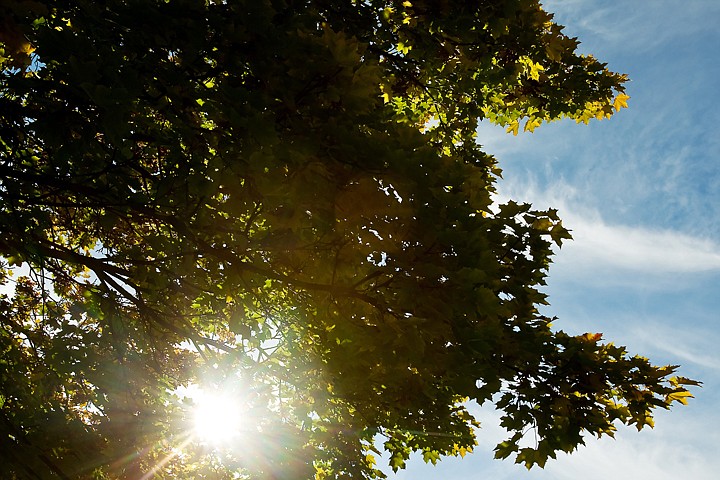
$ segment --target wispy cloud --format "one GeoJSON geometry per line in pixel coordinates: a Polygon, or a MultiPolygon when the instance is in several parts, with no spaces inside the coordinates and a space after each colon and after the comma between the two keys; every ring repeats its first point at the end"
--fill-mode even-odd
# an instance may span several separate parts
{"type": "Polygon", "coordinates": [[[565,226],[571,230],[574,240],[564,245],[555,260],[560,270],[570,266],[574,274],[581,278],[584,272],[592,272],[595,276],[598,271],[638,272],[661,275],[667,274],[720,271],[720,245],[712,239],[699,237],[668,229],[659,229],[638,225],[615,224],[608,222],[597,208],[584,204],[577,189],[562,180],[557,181],[541,190],[531,176],[523,182],[507,182],[501,185],[502,198],[522,198],[532,203],[537,208],[558,208],[565,226]]]}
{"type": "Polygon", "coordinates": [[[717,348],[720,338],[720,334],[717,329],[720,319],[703,318],[695,311],[692,317],[696,320],[690,325],[683,321],[662,319],[641,325],[636,322],[628,329],[628,335],[634,340],[634,347],[655,357],[654,352],[660,352],[675,362],[682,363],[685,370],[703,370],[703,380],[709,374],[717,379],[720,373],[720,352],[717,348]]]}
{"type": "Polygon", "coordinates": [[[618,268],[626,270],[662,274],[716,271],[720,270],[720,246],[711,240],[689,236],[679,232],[618,225],[609,225],[597,215],[580,216],[569,214],[565,216],[567,225],[573,229],[574,242],[570,243],[562,252],[560,261],[572,263],[576,267],[591,267],[618,268]]]}

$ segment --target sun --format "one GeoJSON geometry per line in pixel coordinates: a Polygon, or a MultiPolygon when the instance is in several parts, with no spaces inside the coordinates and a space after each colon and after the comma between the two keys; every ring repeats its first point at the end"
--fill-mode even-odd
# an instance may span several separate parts
{"type": "Polygon", "coordinates": [[[197,439],[205,443],[217,446],[222,446],[236,441],[246,428],[245,422],[247,415],[247,408],[242,399],[224,392],[209,392],[201,391],[194,395],[193,422],[193,430],[197,439]]]}

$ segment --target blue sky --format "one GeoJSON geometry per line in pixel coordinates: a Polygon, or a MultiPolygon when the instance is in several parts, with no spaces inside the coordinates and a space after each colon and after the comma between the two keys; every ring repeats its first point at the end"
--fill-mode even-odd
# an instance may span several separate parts
{"type": "Polygon", "coordinates": [[[629,75],[630,106],[611,119],[584,125],[569,121],[544,126],[532,134],[508,135],[501,129],[484,124],[479,131],[479,142],[499,159],[505,178],[499,183],[500,197],[531,202],[538,208],[556,207],[576,238],[560,250],[551,269],[547,290],[551,304],[546,313],[561,317],[555,326],[574,333],[603,332],[605,338],[628,346],[630,351],[650,357],[656,364],[682,364],[680,374],[704,381],[690,405],[657,414],[655,429],[638,433],[634,428],[621,427],[615,439],[586,438],[587,446],[531,472],[511,461],[492,461],[492,447],[504,436],[491,409],[476,411],[484,426],[479,433],[480,446],[466,459],[445,459],[434,468],[415,458],[406,470],[390,477],[394,479],[481,479],[506,480],[635,478],[656,480],[684,478],[699,480],[718,479],[720,434],[720,298],[720,104],[720,0],[643,0],[632,2],[613,0],[555,0],[543,2],[569,35],[580,37],[582,52],[594,54],[610,68],[629,75]]]}

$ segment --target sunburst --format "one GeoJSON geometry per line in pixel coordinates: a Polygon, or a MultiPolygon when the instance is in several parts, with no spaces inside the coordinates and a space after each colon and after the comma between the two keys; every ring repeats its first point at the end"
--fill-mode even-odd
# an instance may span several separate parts
{"type": "Polygon", "coordinates": [[[195,437],[202,442],[215,446],[223,446],[232,443],[240,438],[243,432],[247,430],[247,421],[248,411],[246,403],[243,399],[228,392],[218,391],[199,391],[193,398],[194,405],[193,412],[193,432],[195,437]]]}

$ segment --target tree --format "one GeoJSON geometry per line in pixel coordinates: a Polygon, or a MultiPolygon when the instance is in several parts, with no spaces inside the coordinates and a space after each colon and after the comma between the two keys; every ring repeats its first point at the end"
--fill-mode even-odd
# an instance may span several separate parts
{"type": "Polygon", "coordinates": [[[537,310],[547,299],[541,291],[555,244],[571,237],[554,210],[538,211],[523,203],[494,204],[492,194],[501,169],[474,139],[479,120],[505,125],[514,134],[566,116],[585,123],[625,107],[624,78],[592,57],[575,53],[577,45],[535,0],[462,1],[458,0],[174,0],[164,1],[10,0],[3,3],[0,30],[0,255],[5,259],[0,280],[15,291],[0,298],[0,454],[6,478],[235,478],[382,478],[372,454],[386,449],[393,469],[402,468],[413,450],[430,462],[473,450],[477,423],[466,409],[467,401],[496,406],[510,438],[496,447],[496,457],[542,466],[559,451],[573,452],[586,435],[613,435],[616,422],[652,427],[652,410],[686,402],[692,380],[674,376],[675,366],[658,367],[593,333],[573,336],[556,329],[537,310]],[[190,425],[193,400],[177,393],[194,384],[240,397],[249,442],[214,446],[198,441],[190,425]],[[524,447],[523,435],[532,429],[538,441],[524,447]]]}

